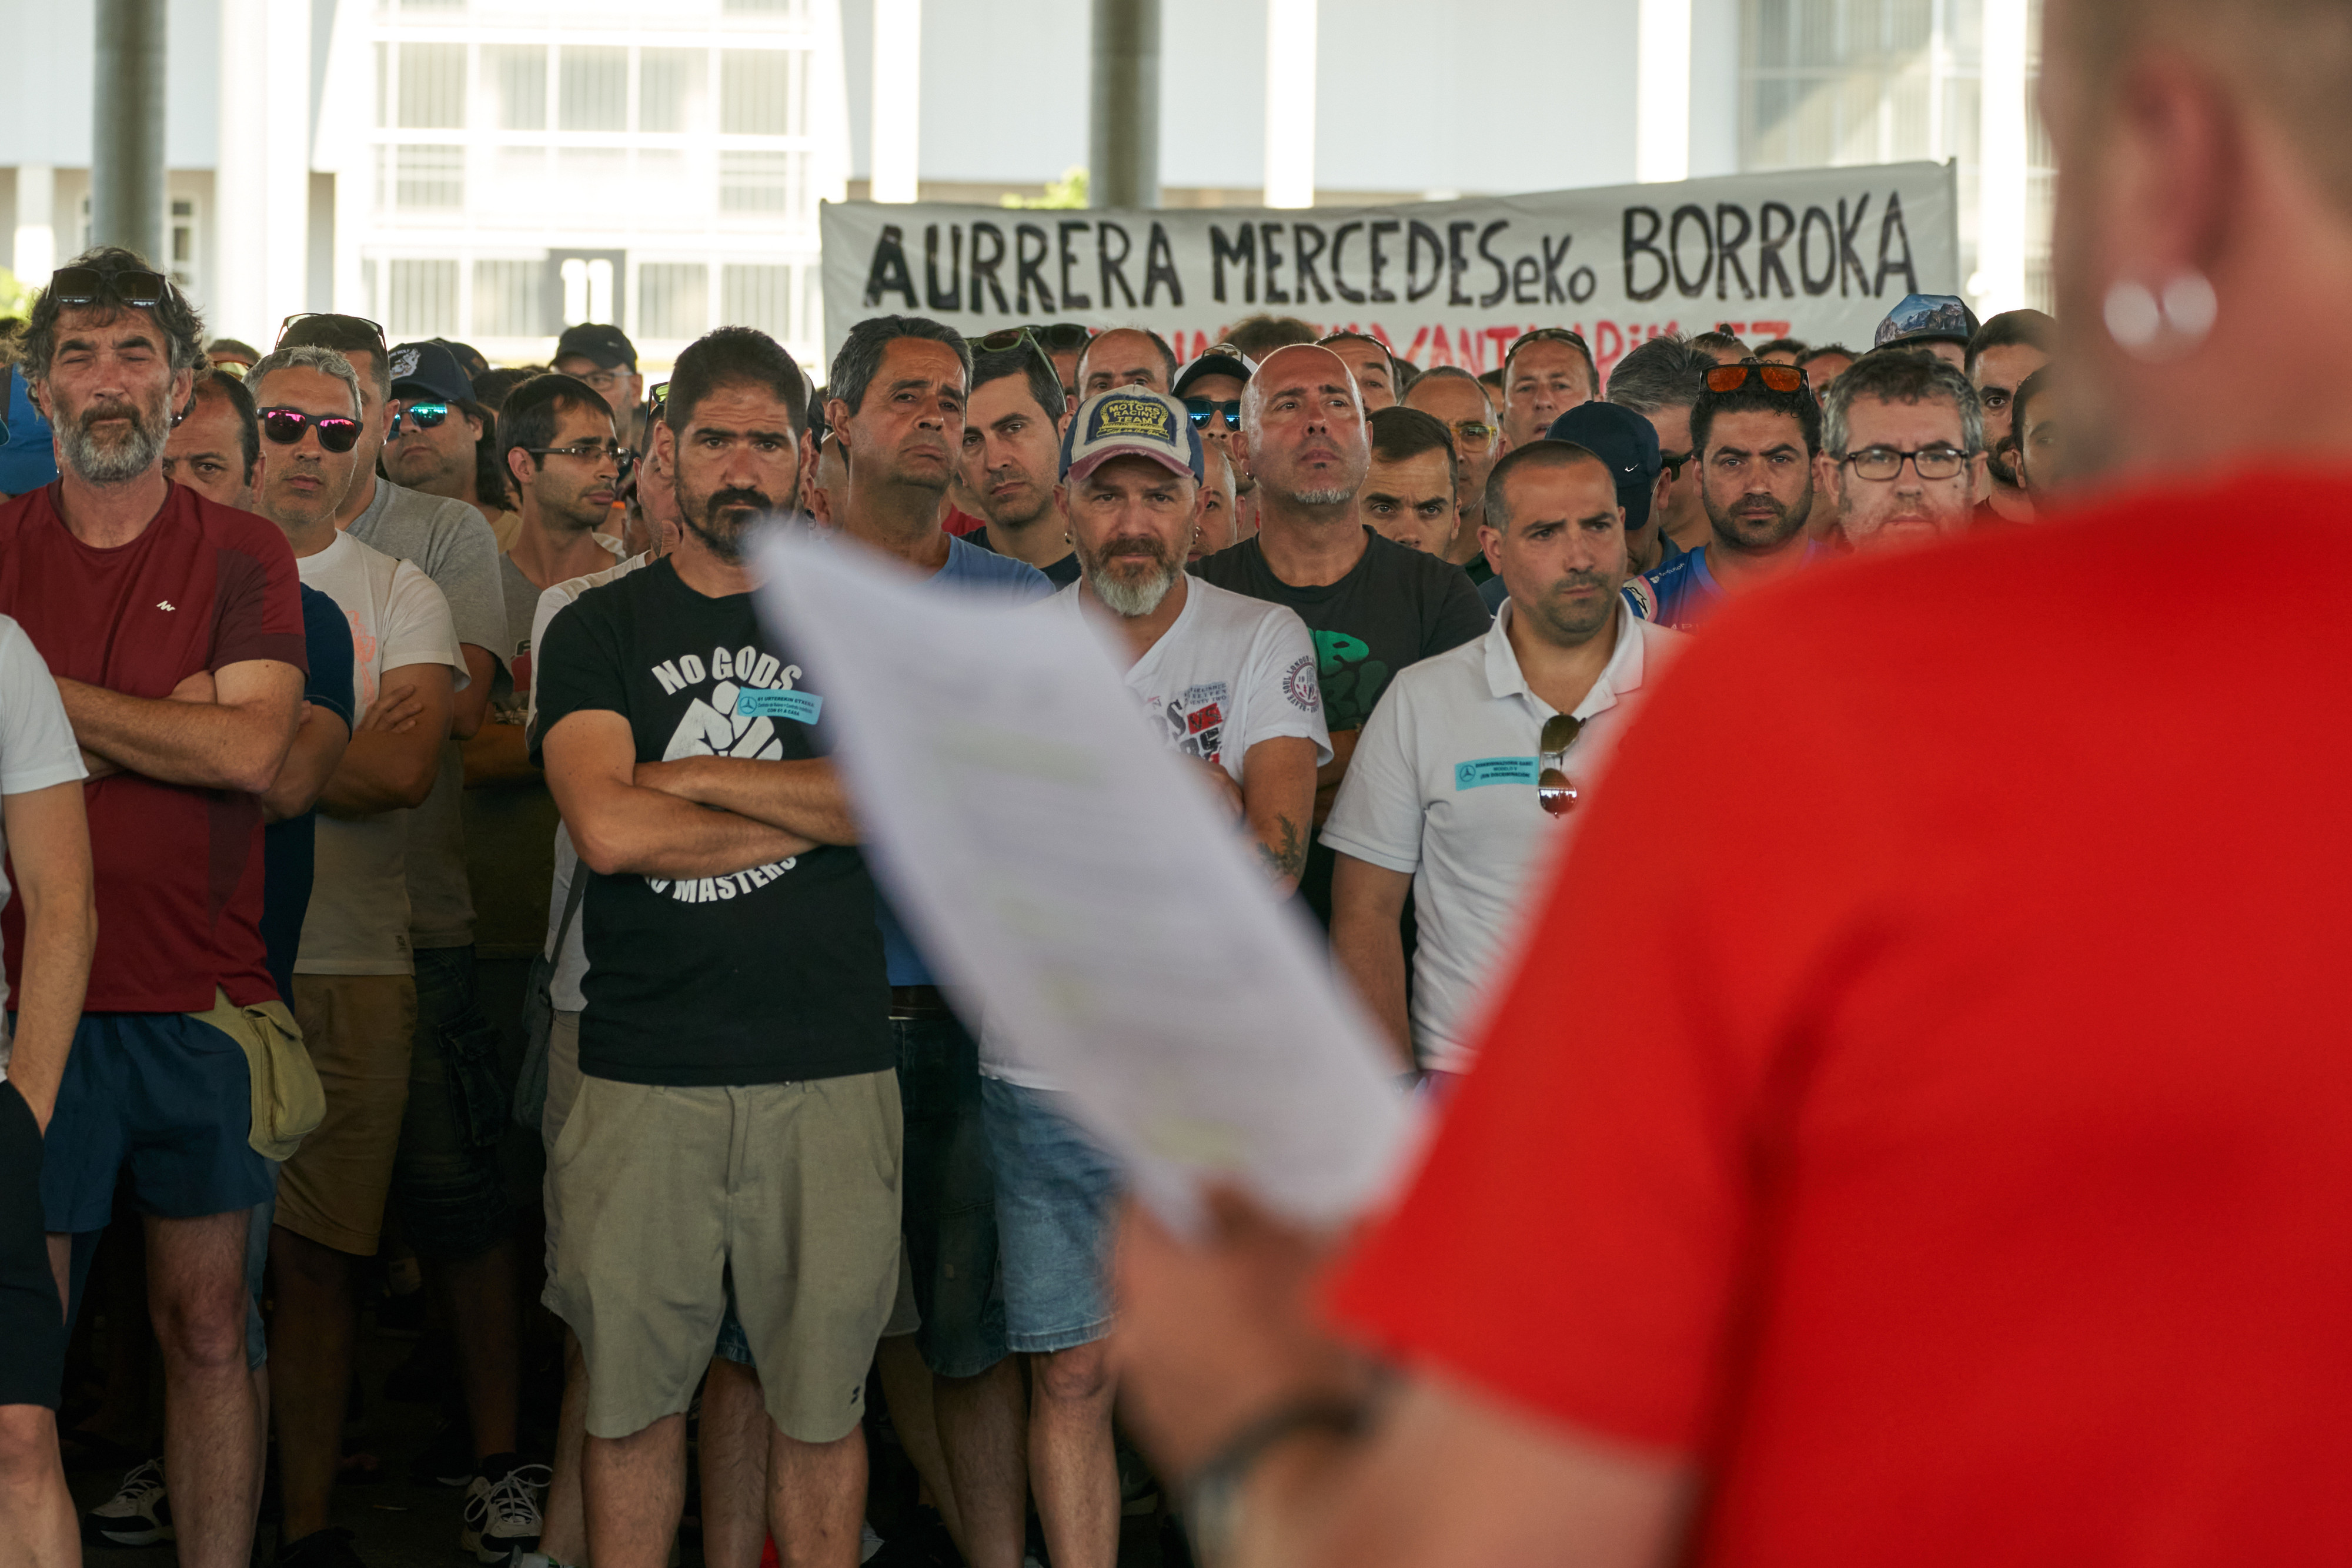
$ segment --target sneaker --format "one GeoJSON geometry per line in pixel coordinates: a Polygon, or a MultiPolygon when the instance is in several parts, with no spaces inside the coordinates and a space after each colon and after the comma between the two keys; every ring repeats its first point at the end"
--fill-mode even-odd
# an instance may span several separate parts
{"type": "Polygon", "coordinates": [[[105,1502],[83,1513],[80,1523],[83,1542],[92,1547],[133,1548],[157,1545],[175,1540],[160,1458],[138,1464],[125,1475],[116,1492],[105,1502]]]}
{"type": "Polygon", "coordinates": [[[364,1568],[363,1563],[351,1545],[354,1534],[349,1528],[329,1527],[280,1546],[276,1559],[277,1568],[364,1568]]]}
{"type": "Polygon", "coordinates": [[[535,1552],[543,1528],[540,1504],[552,1476],[549,1466],[523,1463],[519,1455],[506,1454],[485,1461],[467,1490],[460,1544],[482,1564],[500,1564],[516,1555],[535,1552]]]}

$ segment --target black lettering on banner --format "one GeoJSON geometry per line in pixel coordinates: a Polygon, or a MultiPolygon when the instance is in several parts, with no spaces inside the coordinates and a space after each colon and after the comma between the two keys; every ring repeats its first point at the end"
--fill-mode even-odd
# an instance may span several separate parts
{"type": "Polygon", "coordinates": [[[1510,291],[1514,304],[1537,304],[1544,302],[1537,289],[1543,277],[1543,270],[1536,256],[1522,255],[1512,264],[1510,291]]]}
{"type": "Polygon", "coordinates": [[[1316,303],[1328,303],[1333,296],[1324,284],[1318,269],[1318,264],[1327,246],[1327,238],[1318,225],[1295,222],[1292,225],[1293,264],[1297,281],[1296,286],[1297,303],[1308,304],[1308,289],[1312,287],[1316,303]]]}
{"type": "Polygon", "coordinates": [[[1163,225],[1155,220],[1151,225],[1148,248],[1142,305],[1147,309],[1152,307],[1157,288],[1164,284],[1169,290],[1171,307],[1182,308],[1184,300],[1181,280],[1172,256],[1172,247],[1163,225]]]}
{"type": "Polygon", "coordinates": [[[1244,222],[1238,227],[1239,240],[1237,244],[1230,240],[1222,227],[1212,224],[1213,295],[1217,303],[1226,303],[1228,297],[1224,268],[1228,261],[1246,265],[1244,279],[1244,303],[1255,303],[1257,298],[1255,228],[1244,222]]]}
{"type": "Polygon", "coordinates": [[[1114,308],[1113,295],[1114,285],[1125,297],[1127,306],[1132,308],[1137,304],[1136,295],[1124,274],[1124,265],[1131,251],[1131,238],[1121,225],[1105,219],[1097,225],[1097,246],[1100,291],[1105,310],[1114,308]],[[1114,235],[1118,241],[1117,255],[1112,254],[1110,242],[1114,235]]]}
{"type": "Polygon", "coordinates": [[[1341,298],[1350,303],[1363,303],[1366,299],[1365,292],[1348,284],[1341,272],[1343,248],[1351,233],[1364,228],[1364,224],[1360,220],[1340,225],[1333,233],[1330,244],[1329,267],[1332,287],[1341,298]]]}
{"type": "Polygon", "coordinates": [[[1811,206],[1806,210],[1798,236],[1800,277],[1806,294],[1815,297],[1825,294],[1836,285],[1838,267],[1835,221],[1821,206],[1811,206]],[[1827,254],[1825,270],[1817,279],[1813,274],[1811,262],[1813,229],[1817,222],[1821,227],[1827,254]]]}
{"type": "Polygon", "coordinates": [[[1030,314],[1030,289],[1034,282],[1040,311],[1051,313],[1056,309],[1054,295],[1043,276],[1043,267],[1050,251],[1050,243],[1042,226],[1024,222],[1015,226],[1017,315],[1030,314]]]}
{"type": "Polygon", "coordinates": [[[869,308],[879,305],[884,291],[901,293],[909,310],[920,308],[904,251],[902,230],[896,225],[884,225],[870,263],[864,303],[869,308]]]}
{"type": "Polygon", "coordinates": [[[997,272],[1005,256],[1004,238],[1001,228],[993,222],[977,221],[972,225],[970,271],[970,308],[976,314],[985,310],[981,290],[984,282],[994,301],[996,312],[1009,316],[1012,312],[997,272]],[[989,250],[983,257],[982,239],[989,241],[989,250]]]}
{"type": "Polygon", "coordinates": [[[1718,299],[1727,298],[1728,283],[1737,272],[1743,299],[1753,299],[1756,292],[1750,286],[1746,268],[1738,253],[1738,247],[1747,244],[1753,231],[1753,223],[1743,207],[1728,202],[1718,204],[1716,212],[1716,240],[1717,259],[1717,293],[1718,299]],[[1736,220],[1738,226],[1736,237],[1731,233],[1731,224],[1736,220]]]}
{"type": "Polygon", "coordinates": [[[1864,220],[1871,198],[1866,193],[1852,213],[1849,224],[1846,199],[1841,198],[1838,204],[1838,288],[1842,298],[1848,293],[1847,282],[1850,276],[1857,287],[1865,287],[1870,275],[1854,246],[1854,241],[1864,220]]]}
{"type": "Polygon", "coordinates": [[[1623,258],[1626,295],[1631,301],[1646,302],[1658,298],[1671,279],[1671,269],[1664,255],[1655,242],[1664,224],[1656,209],[1645,206],[1629,206],[1623,213],[1623,258]],[[1656,281],[1644,287],[1636,283],[1636,258],[1646,254],[1657,267],[1656,281]]]}
{"type": "Polygon", "coordinates": [[[1381,282],[1381,276],[1390,260],[1381,243],[1383,234],[1394,234],[1403,227],[1400,220],[1375,220],[1370,225],[1371,270],[1369,293],[1370,302],[1394,302],[1397,298],[1393,291],[1384,288],[1381,282]]]}
{"type": "Polygon", "coordinates": [[[1073,235],[1087,231],[1093,226],[1090,221],[1062,221],[1056,226],[1058,233],[1058,271],[1063,309],[1066,311],[1083,310],[1094,308],[1091,298],[1074,289],[1071,283],[1071,270],[1079,262],[1071,244],[1073,235]]]}
{"type": "Polygon", "coordinates": [[[1569,281],[1568,291],[1570,301],[1580,305],[1590,300],[1597,289],[1597,275],[1590,265],[1580,265],[1571,274],[1569,281]]]}
{"type": "Polygon", "coordinates": [[[939,254],[940,225],[932,224],[926,227],[926,295],[929,308],[934,311],[950,313],[962,308],[962,229],[961,225],[950,225],[950,276],[949,287],[943,290],[940,284],[939,254]]]}
{"type": "Polygon", "coordinates": [[[1286,259],[1277,247],[1283,225],[1276,222],[1260,223],[1265,298],[1268,304],[1286,304],[1293,302],[1291,295],[1283,290],[1277,280],[1277,272],[1286,259]]]}
{"type": "Polygon", "coordinates": [[[1919,292],[1911,248],[1898,193],[1890,192],[1882,222],[1877,265],[1873,289],[1874,296],[1884,297],[1889,273],[1900,273],[1905,282],[1904,295],[1919,292]],[[1892,245],[1899,238],[1901,246],[1900,260],[1891,259],[1892,245]]]}
{"type": "Polygon", "coordinates": [[[1464,252],[1463,242],[1477,226],[1475,222],[1452,222],[1447,225],[1447,246],[1446,249],[1448,296],[1449,306],[1466,307],[1475,304],[1474,297],[1463,291],[1462,276],[1470,264],[1470,259],[1464,252]]]}
{"type": "Polygon", "coordinates": [[[1508,226],[1508,220],[1497,220],[1489,222],[1480,233],[1477,249],[1479,256],[1495,269],[1496,279],[1496,287],[1478,299],[1480,308],[1491,308],[1501,301],[1512,291],[1512,275],[1510,267],[1494,254],[1491,246],[1496,234],[1508,226]]]}
{"type": "Polygon", "coordinates": [[[1782,298],[1793,298],[1797,292],[1786,267],[1782,253],[1785,246],[1797,231],[1798,222],[1793,210],[1780,202],[1767,202],[1760,210],[1757,283],[1759,293],[1769,296],[1773,278],[1778,278],[1782,298]],[[1777,235],[1775,229],[1776,215],[1780,221],[1777,235]]]}
{"type": "Polygon", "coordinates": [[[1549,235],[1538,236],[1542,253],[1542,267],[1544,287],[1544,303],[1559,303],[1569,299],[1569,290],[1560,284],[1558,268],[1566,261],[1574,242],[1574,235],[1562,235],[1556,251],[1549,235]]]}
{"type": "Polygon", "coordinates": [[[1408,254],[1406,268],[1407,301],[1418,301],[1428,297],[1444,281],[1445,246],[1434,229],[1421,221],[1410,220],[1408,225],[1408,254]],[[1430,266],[1426,283],[1416,283],[1420,275],[1420,259],[1425,246],[1430,258],[1430,266]]]}
{"type": "Polygon", "coordinates": [[[1670,219],[1667,247],[1677,291],[1685,298],[1696,298],[1702,296],[1712,277],[1716,263],[1714,236],[1706,211],[1698,205],[1686,204],[1677,208],[1670,219]],[[1683,233],[1685,223],[1696,221],[1705,245],[1704,262],[1695,279],[1685,275],[1683,257],[1683,233]]]}

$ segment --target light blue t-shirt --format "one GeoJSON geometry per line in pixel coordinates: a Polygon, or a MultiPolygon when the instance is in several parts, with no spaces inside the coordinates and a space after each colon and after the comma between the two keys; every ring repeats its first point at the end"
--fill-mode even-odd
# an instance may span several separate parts
{"type": "MultiPolygon", "coordinates": [[[[956,591],[994,593],[1023,602],[1050,596],[1054,585],[1034,567],[949,535],[949,559],[930,580],[956,591]]],[[[878,922],[884,943],[888,983],[895,987],[935,984],[934,977],[887,902],[877,904],[878,922]]]]}

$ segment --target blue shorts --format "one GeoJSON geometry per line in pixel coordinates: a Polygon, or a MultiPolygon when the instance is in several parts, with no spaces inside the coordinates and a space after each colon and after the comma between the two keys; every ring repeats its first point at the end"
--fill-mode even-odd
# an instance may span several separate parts
{"type": "Polygon", "coordinates": [[[1120,1189],[1118,1168],[1059,1109],[1066,1096],[988,1077],[982,1086],[987,1138],[995,1182],[997,1227],[1003,1253],[1008,1344],[1014,1351],[1034,1354],[1069,1349],[1106,1337],[1111,1327],[1111,1312],[1107,1281],[1111,1223],[1120,1189]]]}
{"type": "Polygon", "coordinates": [[[917,1343],[927,1366],[938,1375],[976,1377],[1004,1358],[1009,1347],[1000,1264],[995,1192],[989,1160],[976,1044],[955,1018],[893,1019],[905,1137],[902,1228],[920,1321],[917,1343]]]}
{"type": "Polygon", "coordinates": [[[244,1049],[228,1035],[190,1015],[174,1013],[85,1013],[74,1037],[45,1145],[41,1187],[46,1226],[50,1232],[94,1232],[110,1223],[119,1174],[128,1166],[133,1205],[141,1213],[182,1219],[248,1209],[275,1194],[275,1166],[249,1146],[252,1089],[244,1049]]]}
{"type": "Polygon", "coordinates": [[[58,1408],[68,1331],[47,1251],[38,1193],[44,1154],[43,1134],[31,1109],[14,1084],[0,1079],[0,1406],[23,1405],[58,1408]]]}

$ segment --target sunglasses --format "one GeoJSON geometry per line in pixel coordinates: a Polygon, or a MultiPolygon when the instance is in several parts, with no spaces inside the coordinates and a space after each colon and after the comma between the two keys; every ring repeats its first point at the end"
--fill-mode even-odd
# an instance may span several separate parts
{"type": "Polygon", "coordinates": [[[1793,393],[1808,390],[1808,379],[1804,371],[1795,367],[1774,363],[1724,364],[1709,370],[1704,374],[1706,390],[1719,394],[1733,392],[1759,382],[1769,391],[1780,393],[1793,393]]]}
{"type": "Polygon", "coordinates": [[[389,426],[391,437],[397,439],[402,434],[404,421],[413,422],[417,427],[429,430],[439,427],[448,417],[450,413],[448,405],[439,402],[416,402],[393,412],[389,426]]]}
{"type": "Polygon", "coordinates": [[[1570,715],[1555,715],[1545,722],[1539,738],[1538,804],[1547,814],[1562,817],[1575,809],[1580,798],[1579,790],[1564,771],[1564,753],[1573,745],[1580,733],[1581,721],[1570,715]]]}
{"type": "Polygon", "coordinates": [[[70,267],[54,271],[47,292],[66,306],[93,306],[110,300],[126,307],[152,309],[168,297],[169,284],[163,277],[151,271],[129,270],[109,273],[87,267],[70,267]]]}
{"type": "Polygon", "coordinates": [[[290,447],[299,444],[306,429],[315,430],[319,444],[326,453],[340,454],[351,451],[356,444],[362,430],[360,421],[347,416],[314,415],[292,408],[274,407],[258,412],[263,434],[273,444],[290,447]]]}
{"type": "Polygon", "coordinates": [[[666,408],[670,383],[666,381],[652,387],[647,397],[647,408],[652,418],[657,420],[663,417],[666,408]]]}
{"type": "Polygon", "coordinates": [[[1221,420],[1225,430],[1237,432],[1241,427],[1241,403],[1239,400],[1221,401],[1188,396],[1184,402],[1192,423],[1196,429],[1208,432],[1213,420],[1221,420]]]}
{"type": "Polygon", "coordinates": [[[1058,383],[1060,380],[1060,371],[1040,334],[1059,329],[1024,326],[998,329],[979,337],[966,338],[966,344],[974,355],[1007,351],[1026,345],[1035,353],[1049,375],[1058,383]]]}

